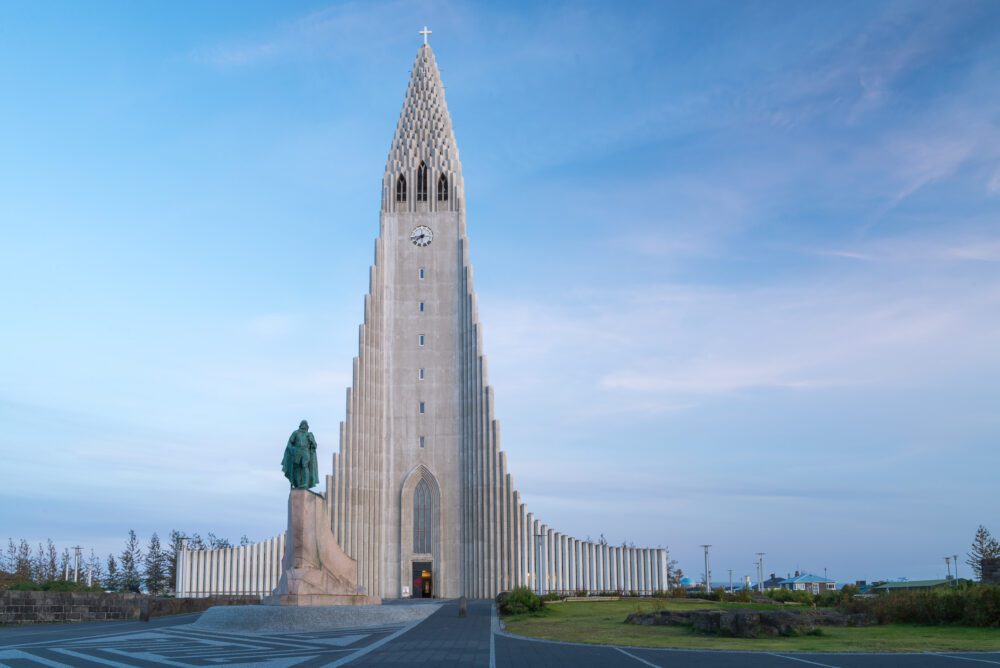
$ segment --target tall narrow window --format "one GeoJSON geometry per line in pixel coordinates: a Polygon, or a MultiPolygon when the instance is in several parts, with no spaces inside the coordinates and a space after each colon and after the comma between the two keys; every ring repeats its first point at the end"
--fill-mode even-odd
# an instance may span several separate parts
{"type": "Polygon", "coordinates": [[[400,174],[397,179],[396,184],[396,202],[406,202],[407,192],[406,180],[404,175],[400,174]]]}
{"type": "Polygon", "coordinates": [[[425,304],[424,302],[420,302],[419,305],[419,310],[420,312],[424,312],[425,310],[425,304]]]}
{"type": "Polygon", "coordinates": [[[424,162],[421,162],[418,168],[417,175],[417,189],[416,202],[427,201],[428,197],[428,171],[424,162]]]}
{"type": "Polygon", "coordinates": [[[419,402],[419,413],[424,415],[425,411],[425,402],[419,402]]]}
{"type": "Polygon", "coordinates": [[[423,280],[425,277],[425,270],[424,268],[420,268],[419,271],[419,279],[423,280]]]}
{"type": "Polygon", "coordinates": [[[420,437],[419,435],[419,447],[424,449],[425,445],[425,436],[421,435],[420,437]]]}
{"type": "Polygon", "coordinates": [[[440,174],[437,184],[437,201],[448,201],[448,180],[445,174],[440,174]]]}
{"type": "Polygon", "coordinates": [[[425,336],[424,334],[420,334],[418,338],[418,342],[420,346],[424,346],[425,344],[425,336]]]}
{"type": "Polygon", "coordinates": [[[429,487],[425,480],[421,479],[418,483],[414,492],[413,518],[414,522],[413,531],[413,552],[423,554],[431,552],[430,520],[431,516],[431,497],[429,487]]]}
{"type": "Polygon", "coordinates": [[[425,370],[424,368],[420,368],[418,372],[418,380],[424,380],[425,376],[425,370]]]}

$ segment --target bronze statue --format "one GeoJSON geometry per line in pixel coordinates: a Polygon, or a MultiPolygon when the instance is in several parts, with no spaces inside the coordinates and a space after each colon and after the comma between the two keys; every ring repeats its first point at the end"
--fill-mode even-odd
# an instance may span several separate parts
{"type": "Polygon", "coordinates": [[[292,433],[286,446],[282,463],[282,470],[294,489],[308,489],[318,484],[318,465],[316,452],[317,444],[313,434],[308,431],[309,427],[307,420],[302,420],[298,429],[292,433]]]}

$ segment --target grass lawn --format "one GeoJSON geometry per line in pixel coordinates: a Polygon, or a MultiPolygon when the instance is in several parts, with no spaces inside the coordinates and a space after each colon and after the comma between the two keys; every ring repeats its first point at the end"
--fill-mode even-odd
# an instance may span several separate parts
{"type": "MultiPolygon", "coordinates": [[[[628,646],[780,651],[876,651],[899,652],[948,651],[1000,651],[1000,629],[895,624],[858,628],[822,627],[822,636],[747,639],[719,637],[697,633],[685,627],[663,626],[641,626],[624,623],[626,616],[635,611],[647,612],[656,609],[656,602],[632,599],[617,601],[565,602],[547,606],[542,616],[512,616],[504,619],[507,630],[515,634],[545,639],[573,642],[608,644],[628,646]]],[[[667,599],[659,603],[660,609],[681,610],[741,607],[767,608],[780,606],[753,606],[667,599]]]]}

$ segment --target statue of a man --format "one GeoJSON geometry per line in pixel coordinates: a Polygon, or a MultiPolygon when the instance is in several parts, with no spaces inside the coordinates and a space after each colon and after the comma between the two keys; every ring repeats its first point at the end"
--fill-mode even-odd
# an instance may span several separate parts
{"type": "Polygon", "coordinates": [[[294,489],[308,489],[318,484],[318,466],[316,452],[317,444],[313,434],[308,431],[309,427],[307,420],[302,420],[298,429],[292,433],[288,440],[282,462],[282,470],[294,489]]]}

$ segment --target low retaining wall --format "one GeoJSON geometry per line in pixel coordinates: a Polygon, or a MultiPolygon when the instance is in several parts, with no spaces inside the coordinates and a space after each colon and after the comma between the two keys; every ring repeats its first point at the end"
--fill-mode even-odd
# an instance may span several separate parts
{"type": "Polygon", "coordinates": [[[222,596],[193,599],[183,598],[154,598],[146,595],[129,593],[74,592],[16,591],[0,591],[0,625],[47,623],[63,623],[117,620],[144,620],[155,617],[203,611],[212,606],[251,605],[259,603],[259,596],[222,596]]]}

